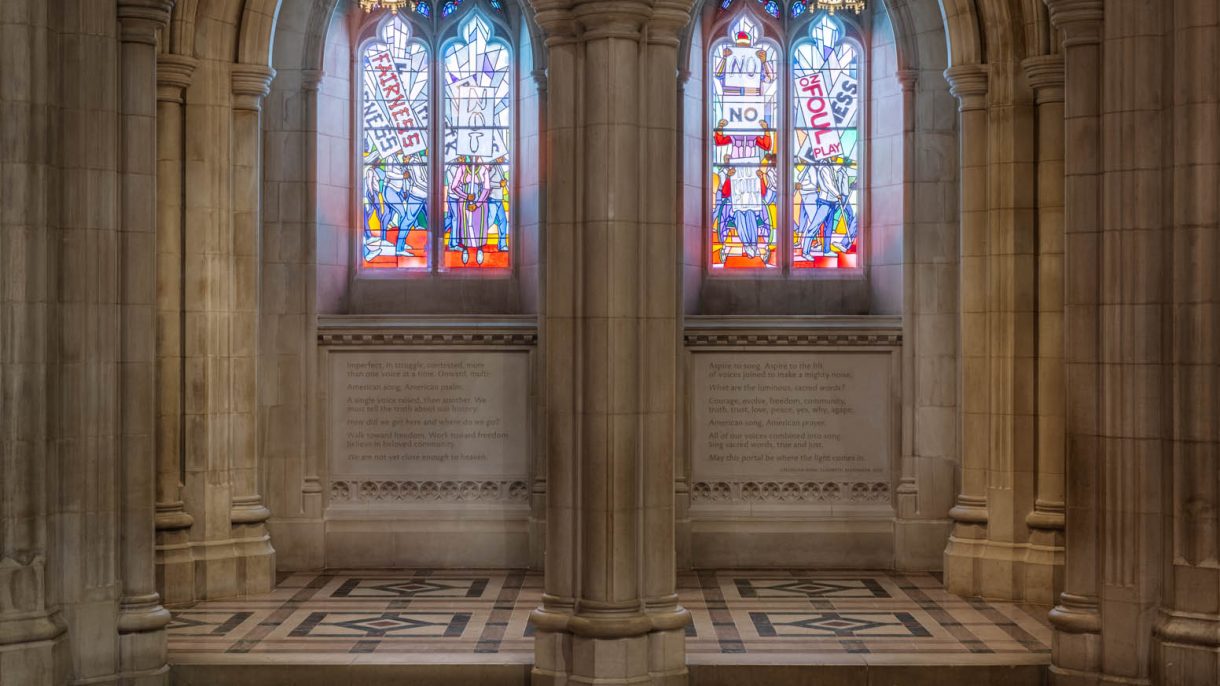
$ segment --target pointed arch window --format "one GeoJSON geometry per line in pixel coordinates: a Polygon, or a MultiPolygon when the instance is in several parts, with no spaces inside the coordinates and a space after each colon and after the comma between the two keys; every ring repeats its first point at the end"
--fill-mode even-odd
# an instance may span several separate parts
{"type": "Polygon", "coordinates": [[[414,15],[389,13],[377,19],[360,49],[358,68],[360,147],[360,270],[367,272],[505,272],[512,268],[512,228],[511,224],[514,81],[515,70],[510,42],[503,37],[514,35],[502,21],[503,3],[493,0],[484,8],[475,0],[446,0],[437,18],[427,3],[417,3],[414,15]]]}
{"type": "Polygon", "coordinates": [[[829,13],[811,13],[805,0],[793,0],[786,13],[769,1],[722,0],[719,20],[713,23],[708,48],[708,175],[711,191],[708,229],[712,272],[775,272],[859,268],[859,217],[863,143],[860,132],[861,111],[864,98],[862,73],[864,45],[858,28],[829,13]]]}

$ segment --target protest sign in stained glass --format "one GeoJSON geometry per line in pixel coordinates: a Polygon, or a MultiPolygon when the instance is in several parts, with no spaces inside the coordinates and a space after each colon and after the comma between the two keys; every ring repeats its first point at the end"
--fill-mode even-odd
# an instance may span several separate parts
{"type": "Polygon", "coordinates": [[[836,20],[824,15],[810,25],[809,36],[795,44],[792,61],[792,140],[793,228],[792,265],[794,269],[817,268],[852,268],[858,266],[859,150],[860,53],[858,45],[846,38],[843,28],[836,20]]]}

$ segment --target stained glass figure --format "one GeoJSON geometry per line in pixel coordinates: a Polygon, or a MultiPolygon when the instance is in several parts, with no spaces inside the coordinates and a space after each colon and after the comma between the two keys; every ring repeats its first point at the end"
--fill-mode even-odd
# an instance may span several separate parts
{"type": "Polygon", "coordinates": [[[507,43],[493,36],[492,25],[476,13],[468,16],[459,27],[459,37],[447,43],[443,53],[444,93],[444,197],[445,215],[442,245],[444,268],[508,268],[510,264],[510,157],[512,85],[510,55],[507,43]]]}
{"type": "Polygon", "coordinates": [[[811,23],[809,38],[796,44],[792,61],[793,131],[792,147],[793,161],[792,179],[794,194],[793,268],[858,268],[859,146],[860,53],[857,44],[847,39],[841,24],[826,15],[811,23]]]}
{"type": "Polygon", "coordinates": [[[711,262],[713,270],[778,268],[777,180],[775,123],[777,114],[777,48],[763,37],[761,28],[744,16],[731,24],[727,36],[713,42],[709,53],[712,136],[710,153],[712,198],[711,231],[711,262]]]}
{"type": "Polygon", "coordinates": [[[408,22],[394,14],[381,27],[377,37],[365,44],[361,52],[361,127],[363,140],[361,175],[363,214],[361,265],[367,269],[420,269],[428,267],[429,187],[429,52],[422,42],[412,37],[408,22]]]}

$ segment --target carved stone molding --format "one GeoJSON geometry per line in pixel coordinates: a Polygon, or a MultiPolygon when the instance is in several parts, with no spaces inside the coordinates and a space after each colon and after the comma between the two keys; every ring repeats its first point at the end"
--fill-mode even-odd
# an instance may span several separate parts
{"type": "Polygon", "coordinates": [[[902,343],[902,323],[899,317],[787,317],[779,319],[764,317],[730,317],[697,316],[687,317],[684,338],[686,346],[695,348],[718,347],[774,347],[789,348],[812,347],[899,347],[902,343]]]}
{"type": "Polygon", "coordinates": [[[346,346],[381,346],[385,345],[432,346],[436,345],[451,346],[457,345],[470,346],[495,345],[500,346],[531,346],[537,344],[537,333],[490,332],[486,333],[430,332],[358,333],[339,333],[319,332],[318,339],[320,345],[337,347],[346,346]]]}
{"type": "Polygon", "coordinates": [[[832,503],[837,504],[867,504],[890,503],[890,486],[888,482],[820,482],[798,481],[697,481],[692,484],[690,490],[692,503],[709,503],[736,504],[740,503],[785,504],[832,503]]]}
{"type": "Polygon", "coordinates": [[[330,493],[330,502],[371,504],[382,503],[417,503],[440,502],[448,503],[491,502],[528,502],[531,489],[526,479],[515,480],[336,480],[331,482],[330,493]]]}
{"type": "Polygon", "coordinates": [[[726,333],[688,332],[684,338],[686,345],[694,347],[735,346],[768,347],[818,347],[841,346],[874,346],[891,347],[900,345],[902,341],[901,332],[883,333],[804,332],[744,333],[726,333]]]}
{"type": "Polygon", "coordinates": [[[538,335],[536,321],[530,319],[489,320],[481,319],[455,319],[451,320],[368,317],[332,317],[319,321],[317,336],[319,345],[331,347],[394,346],[470,346],[529,347],[537,345],[538,335]]]}

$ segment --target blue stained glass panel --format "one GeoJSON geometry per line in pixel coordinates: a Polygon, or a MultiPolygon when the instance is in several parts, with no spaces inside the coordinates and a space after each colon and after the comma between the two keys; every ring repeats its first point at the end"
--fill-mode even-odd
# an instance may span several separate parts
{"type": "Polygon", "coordinates": [[[777,0],[766,0],[764,3],[764,10],[773,17],[778,18],[780,15],[781,9],[777,0]]]}
{"type": "Polygon", "coordinates": [[[430,2],[422,1],[424,2],[418,2],[415,9],[418,14],[425,17],[430,17],[432,13],[431,6],[430,2]]]}
{"type": "Polygon", "coordinates": [[[442,5],[441,12],[442,17],[448,17],[456,10],[461,0],[448,0],[442,5]]]}
{"type": "Polygon", "coordinates": [[[806,11],[807,7],[806,3],[805,3],[800,0],[792,3],[790,12],[792,18],[798,18],[806,11]]]}

